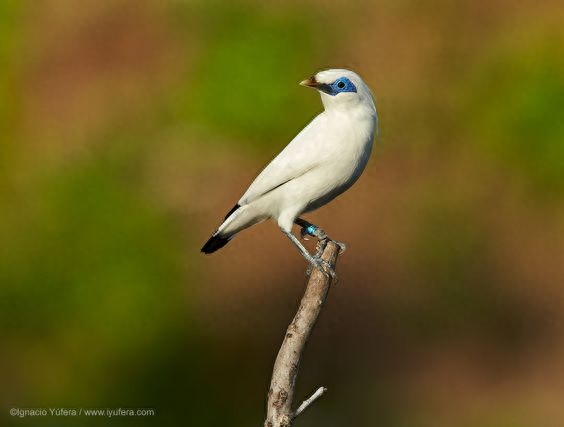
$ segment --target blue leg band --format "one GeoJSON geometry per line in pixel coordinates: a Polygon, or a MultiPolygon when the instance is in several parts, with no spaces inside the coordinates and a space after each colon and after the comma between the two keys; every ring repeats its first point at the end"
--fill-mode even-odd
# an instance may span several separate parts
{"type": "Polygon", "coordinates": [[[306,231],[309,235],[314,236],[317,229],[317,227],[313,225],[309,225],[306,229],[306,231]]]}

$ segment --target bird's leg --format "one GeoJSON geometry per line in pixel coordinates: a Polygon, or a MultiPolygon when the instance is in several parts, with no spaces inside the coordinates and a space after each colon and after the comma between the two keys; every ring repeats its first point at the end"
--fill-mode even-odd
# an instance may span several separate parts
{"type": "Polygon", "coordinates": [[[319,240],[323,240],[328,239],[327,235],[322,229],[315,225],[301,218],[296,218],[294,222],[297,225],[301,227],[300,234],[304,240],[307,236],[312,236],[317,238],[319,240]]]}
{"type": "Polygon", "coordinates": [[[316,257],[312,256],[296,237],[290,232],[283,231],[286,235],[298,249],[302,255],[310,264],[312,266],[320,270],[324,274],[334,279],[337,277],[335,272],[328,263],[317,256],[316,257]]]}
{"type": "Polygon", "coordinates": [[[335,241],[326,234],[324,230],[313,224],[301,218],[296,218],[294,221],[295,224],[301,227],[300,236],[305,240],[307,236],[311,236],[316,237],[319,241],[317,247],[317,252],[315,256],[316,258],[320,257],[324,250],[328,240],[332,240],[339,246],[341,255],[346,249],[346,245],[341,242],[335,241]]]}

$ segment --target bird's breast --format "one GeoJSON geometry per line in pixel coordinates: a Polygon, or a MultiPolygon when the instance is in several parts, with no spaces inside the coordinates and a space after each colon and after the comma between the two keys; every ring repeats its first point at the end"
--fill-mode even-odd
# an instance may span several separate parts
{"type": "Polygon", "coordinates": [[[328,122],[324,144],[324,150],[327,157],[327,164],[334,168],[334,172],[357,178],[364,169],[370,156],[372,147],[375,124],[375,119],[367,115],[346,115],[336,115],[335,118],[328,122]]]}
{"type": "Polygon", "coordinates": [[[330,201],[345,191],[353,185],[365,169],[371,153],[375,120],[350,120],[350,118],[344,117],[329,123],[324,131],[325,135],[318,153],[320,157],[318,167],[308,177],[308,189],[303,191],[310,193],[310,199],[306,211],[314,210],[330,201]]]}

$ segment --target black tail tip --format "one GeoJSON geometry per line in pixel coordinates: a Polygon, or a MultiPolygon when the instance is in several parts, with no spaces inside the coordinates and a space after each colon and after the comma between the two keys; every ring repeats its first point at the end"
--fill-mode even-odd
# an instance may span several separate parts
{"type": "Polygon", "coordinates": [[[220,249],[226,245],[229,241],[231,237],[225,237],[215,233],[204,245],[201,249],[201,253],[209,254],[214,252],[220,249]]]}

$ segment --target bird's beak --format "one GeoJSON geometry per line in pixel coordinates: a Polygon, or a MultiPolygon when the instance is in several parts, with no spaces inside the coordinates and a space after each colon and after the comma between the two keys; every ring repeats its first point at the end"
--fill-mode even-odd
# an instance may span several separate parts
{"type": "Polygon", "coordinates": [[[320,85],[319,84],[315,78],[315,76],[313,76],[308,79],[304,80],[300,82],[300,85],[308,87],[316,88],[320,85]]]}

